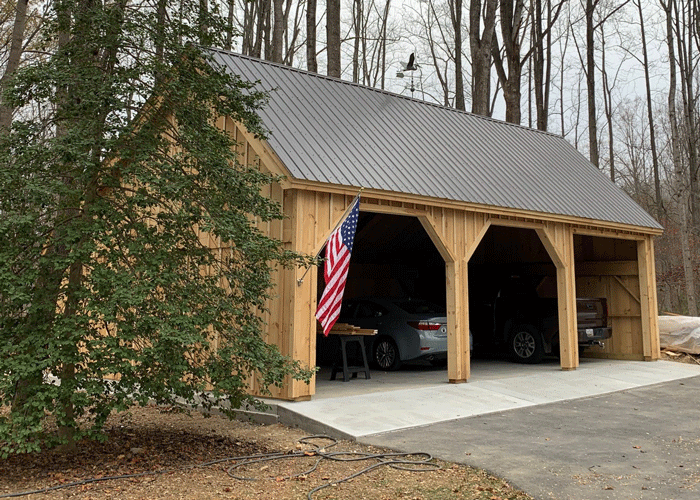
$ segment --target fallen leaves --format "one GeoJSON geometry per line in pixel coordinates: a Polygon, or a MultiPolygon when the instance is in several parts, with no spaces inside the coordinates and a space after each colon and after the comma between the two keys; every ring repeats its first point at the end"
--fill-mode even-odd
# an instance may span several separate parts
{"type": "MultiPolygon", "coordinates": [[[[43,488],[85,479],[169,469],[169,473],[137,478],[77,485],[65,490],[52,491],[41,496],[47,500],[56,500],[68,497],[77,500],[205,500],[217,494],[232,500],[259,498],[266,500],[287,500],[304,498],[314,487],[352,475],[359,467],[351,462],[328,462],[311,474],[301,474],[293,481],[285,479],[314,463],[318,454],[314,451],[304,451],[301,457],[283,461],[290,470],[266,464],[255,467],[262,481],[240,481],[232,479],[226,472],[236,460],[202,468],[191,466],[225,457],[238,457],[291,449],[304,450],[303,446],[295,447],[295,441],[305,435],[302,431],[275,425],[265,427],[214,417],[205,420],[196,415],[190,417],[174,412],[162,413],[156,408],[137,408],[127,415],[116,415],[110,419],[108,431],[109,439],[106,443],[92,442],[81,443],[80,453],[72,458],[50,452],[22,457],[12,457],[0,463],[0,492],[7,493],[43,488]],[[302,460],[306,463],[302,468],[296,460],[302,460]],[[190,467],[185,470],[174,470],[179,467],[190,467]]],[[[514,500],[528,500],[528,496],[488,473],[461,465],[439,463],[443,468],[439,472],[419,473],[390,469],[377,469],[344,483],[334,483],[332,497],[337,500],[388,499],[403,498],[421,500],[445,499],[514,500]]],[[[382,453],[386,450],[343,442],[344,451],[371,453],[382,453]]],[[[317,500],[330,497],[319,494],[317,500]]]]}

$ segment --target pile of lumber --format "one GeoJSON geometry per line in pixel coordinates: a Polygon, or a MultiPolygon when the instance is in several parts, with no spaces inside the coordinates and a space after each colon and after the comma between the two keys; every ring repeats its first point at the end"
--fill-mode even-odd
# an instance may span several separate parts
{"type": "Polygon", "coordinates": [[[367,329],[363,329],[353,325],[345,323],[336,323],[330,330],[329,334],[346,335],[376,335],[378,330],[367,329]]]}

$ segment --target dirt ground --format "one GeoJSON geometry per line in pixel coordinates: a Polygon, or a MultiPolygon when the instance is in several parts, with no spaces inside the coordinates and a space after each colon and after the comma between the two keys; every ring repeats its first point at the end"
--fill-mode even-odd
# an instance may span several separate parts
{"type": "Polygon", "coordinates": [[[313,439],[299,443],[307,434],[300,430],[278,425],[265,426],[218,416],[206,418],[196,413],[189,415],[154,407],[135,408],[110,418],[107,431],[109,438],[105,443],[83,442],[77,456],[67,456],[52,452],[13,457],[0,461],[0,499],[14,494],[57,487],[61,488],[19,497],[30,499],[215,499],[307,499],[311,490],[327,484],[331,485],[311,494],[314,500],[328,499],[343,500],[378,499],[442,500],[452,499],[525,500],[531,497],[510,487],[506,482],[479,470],[435,460],[420,455],[392,456],[392,452],[347,441],[334,442],[328,439],[313,439]],[[243,457],[274,453],[265,460],[246,464],[243,457]],[[341,481],[367,468],[371,469],[347,481],[341,481]],[[131,476],[105,480],[114,476],[131,476]]]}
{"type": "MultiPolygon", "coordinates": [[[[482,499],[487,500],[524,500],[532,498],[486,472],[421,456],[418,449],[412,456],[392,456],[391,451],[352,443],[319,438],[299,441],[308,436],[305,432],[280,425],[265,426],[240,420],[231,421],[222,416],[204,417],[196,412],[190,415],[152,406],[113,415],[107,424],[107,442],[82,442],[77,456],[68,456],[53,452],[11,457],[0,461],[0,498],[103,500],[108,499],[146,500],[185,499],[196,500],[222,498],[237,500],[251,499],[282,500],[302,499],[325,500],[391,500],[395,499],[426,500],[482,499]],[[51,490],[18,496],[14,494],[46,489],[51,490]]],[[[700,356],[664,351],[661,358],[679,362],[700,364],[700,356]]]]}

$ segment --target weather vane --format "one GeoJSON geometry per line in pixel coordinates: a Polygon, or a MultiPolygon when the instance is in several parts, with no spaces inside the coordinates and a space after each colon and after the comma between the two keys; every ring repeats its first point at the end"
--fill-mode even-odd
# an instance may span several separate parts
{"type": "Polygon", "coordinates": [[[410,86],[408,85],[405,87],[411,91],[411,98],[416,90],[414,82],[414,72],[421,67],[415,63],[415,53],[411,53],[411,54],[407,63],[403,69],[397,72],[396,77],[399,78],[404,78],[404,72],[411,72],[411,77],[410,86]]]}

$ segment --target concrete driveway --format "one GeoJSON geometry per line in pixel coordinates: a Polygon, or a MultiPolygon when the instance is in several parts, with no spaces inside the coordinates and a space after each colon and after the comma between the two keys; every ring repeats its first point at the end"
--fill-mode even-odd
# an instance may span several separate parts
{"type": "Polygon", "coordinates": [[[700,499],[700,366],[661,361],[652,363],[591,360],[582,360],[581,368],[572,372],[562,372],[555,366],[540,366],[503,375],[474,376],[469,384],[451,385],[443,382],[380,392],[354,393],[363,381],[337,382],[335,394],[300,403],[283,403],[277,408],[282,420],[314,432],[321,432],[403,451],[426,451],[437,457],[486,469],[504,478],[538,499],[700,499]],[[347,395],[342,395],[343,385],[353,387],[347,395]]]}

